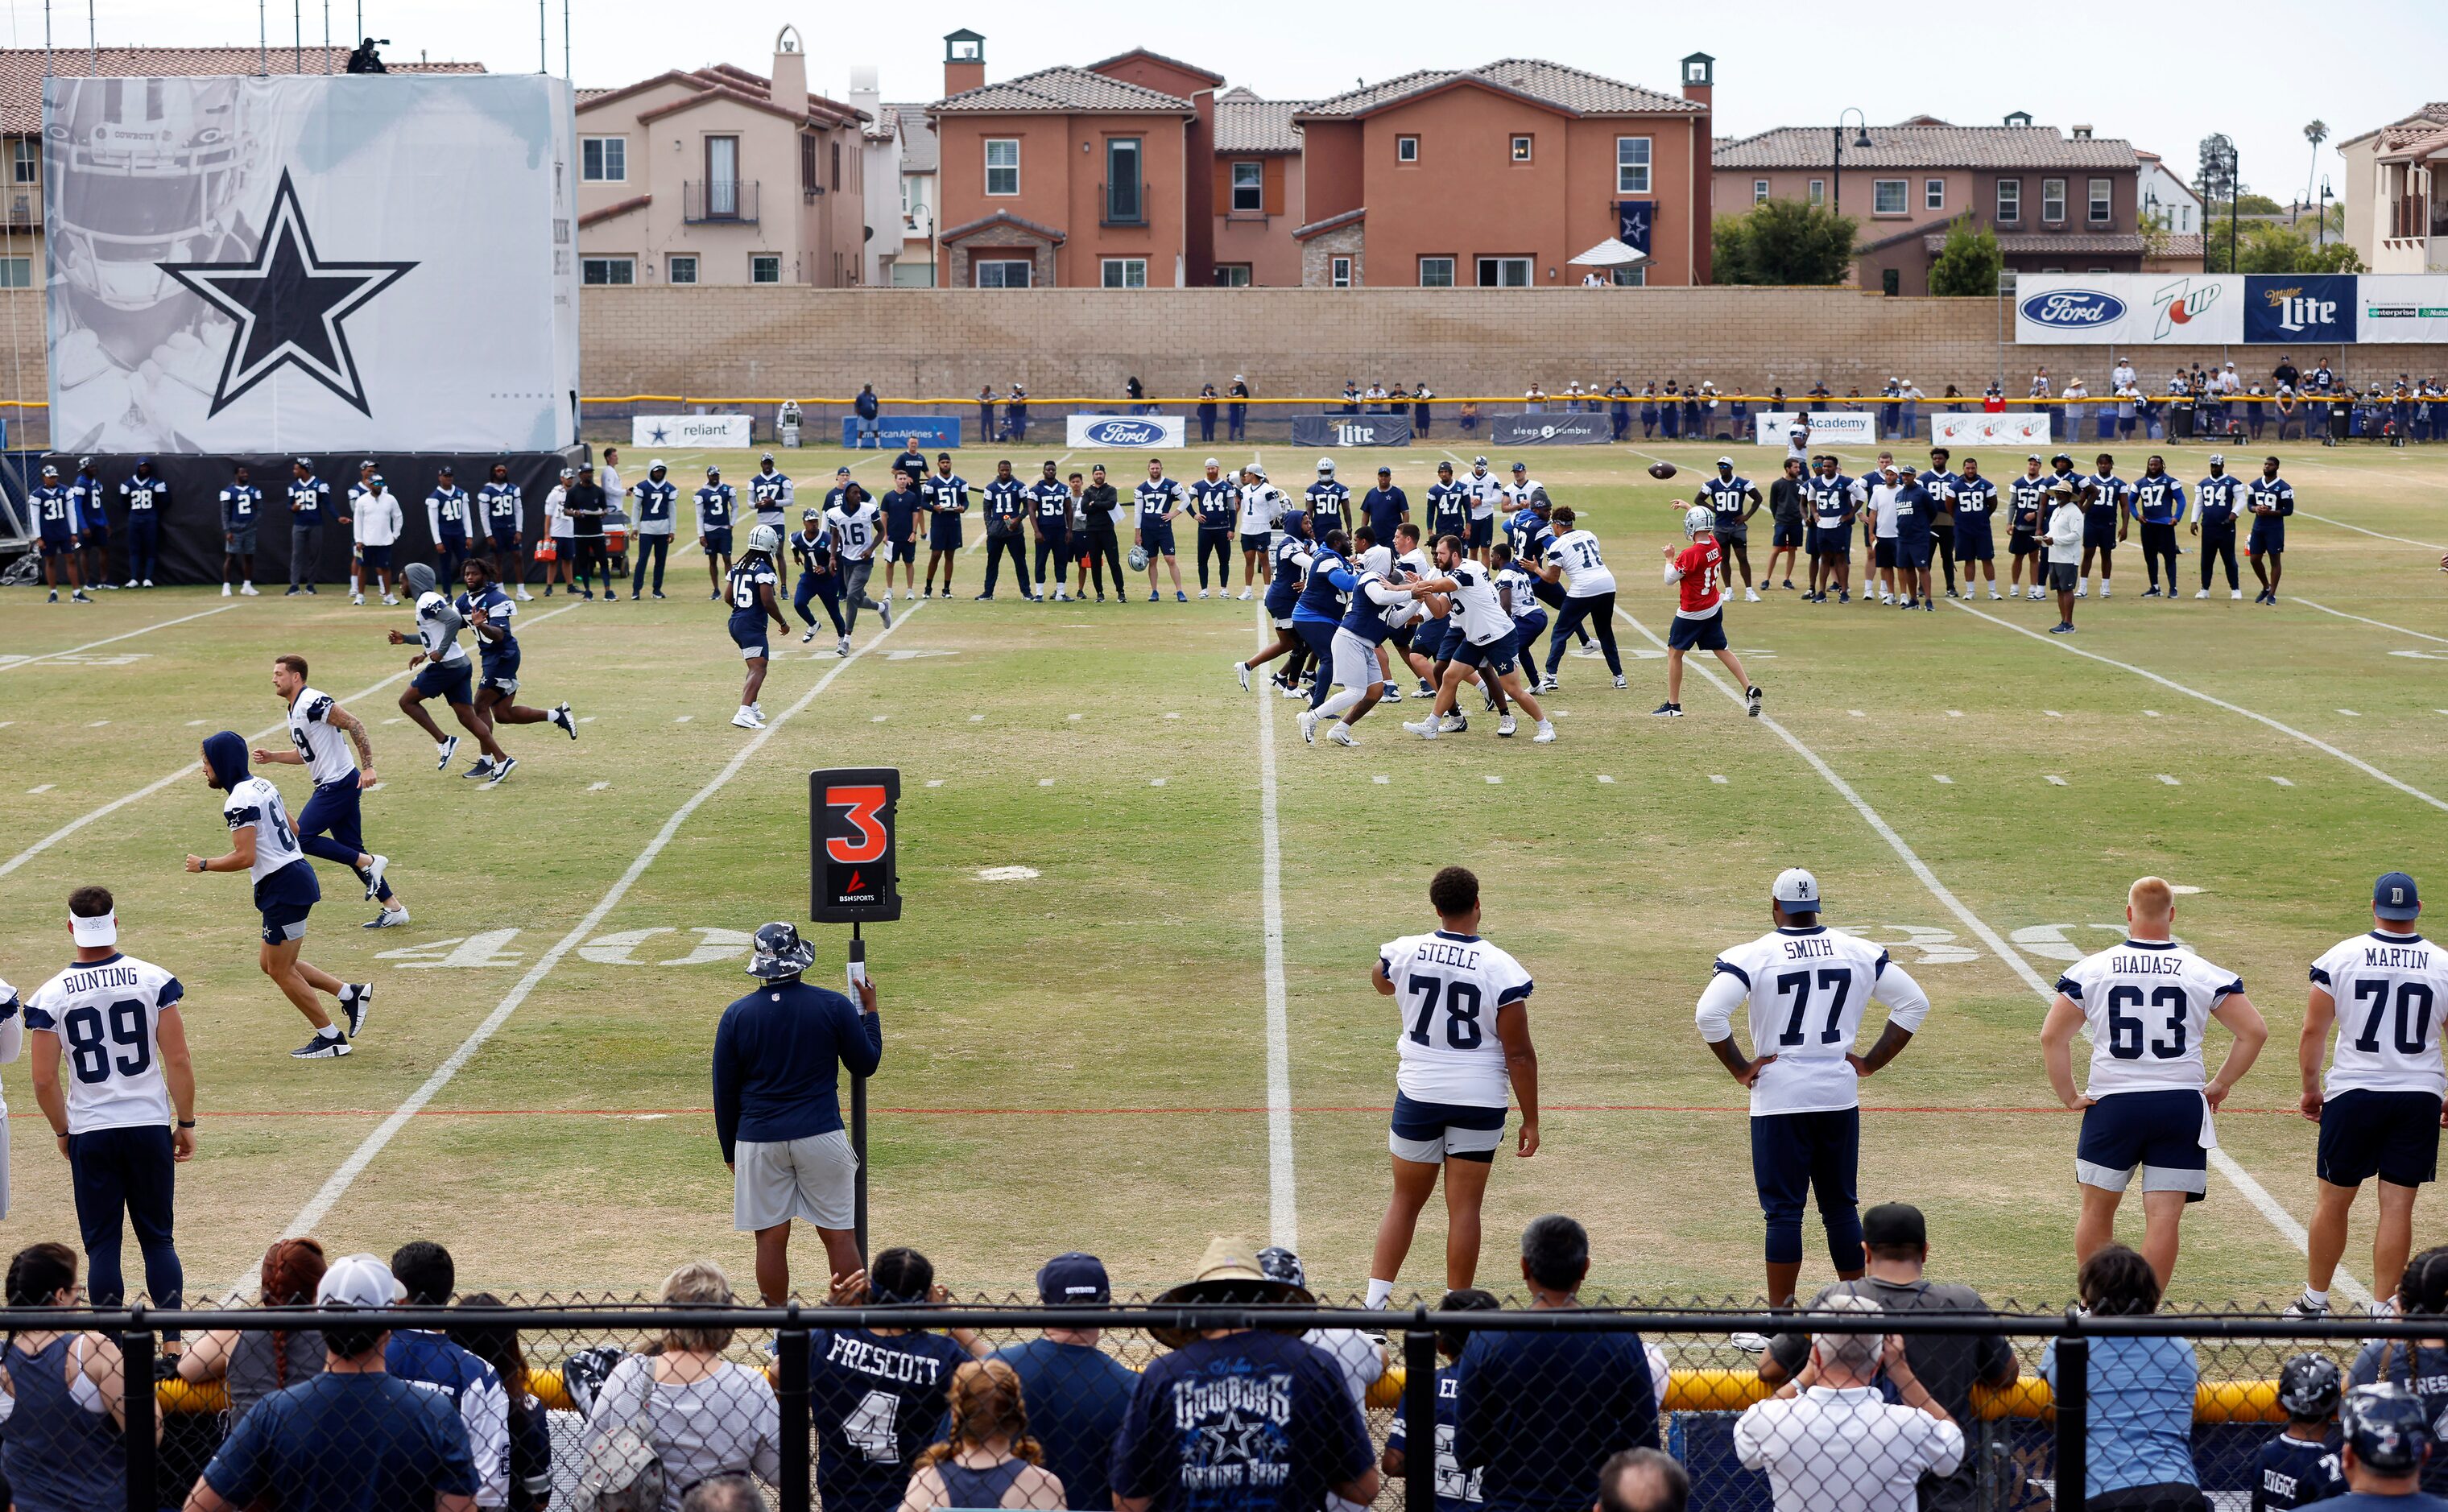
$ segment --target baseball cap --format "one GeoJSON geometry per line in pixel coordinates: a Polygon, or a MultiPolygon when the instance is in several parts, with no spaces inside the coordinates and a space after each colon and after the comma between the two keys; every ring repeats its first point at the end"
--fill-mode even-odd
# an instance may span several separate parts
{"type": "Polygon", "coordinates": [[[2385,1476],[2410,1473],[2421,1464],[2430,1437],[2426,1409],[2419,1398],[2406,1388],[2388,1383],[2356,1387],[2345,1394],[2342,1415],[2344,1442],[2363,1467],[2385,1476]]]}
{"type": "Polygon", "coordinates": [[[1081,1252],[1067,1252],[1051,1258],[1037,1273],[1036,1281],[1041,1303],[1051,1305],[1103,1304],[1111,1300],[1110,1281],[1105,1268],[1098,1256],[1081,1252]]]}
{"type": "Polygon", "coordinates": [[[1716,466],[1731,468],[1735,465],[1734,460],[1731,455],[1721,455],[1717,460],[1716,466]]]}
{"type": "Polygon", "coordinates": [[[1922,1212],[1909,1203],[1888,1202],[1873,1206],[1862,1214],[1864,1242],[1874,1245],[1925,1246],[1927,1242],[1926,1223],[1922,1212]]]}
{"type": "Polygon", "coordinates": [[[2392,871],[2378,878],[2374,887],[2373,905],[2376,916],[2391,922],[2408,922],[2419,917],[2420,902],[2415,880],[2403,871],[2392,871]]]}
{"type": "Polygon", "coordinates": [[[345,1256],[332,1263],[316,1288],[316,1305],[373,1309],[388,1308],[404,1293],[387,1263],[373,1254],[359,1254],[345,1256]]]}
{"type": "Polygon", "coordinates": [[[1390,476],[1391,472],[1390,467],[1382,465],[1376,469],[1379,476],[1390,476]]]}
{"type": "Polygon", "coordinates": [[[837,467],[836,473],[836,477],[848,477],[851,473],[851,469],[847,466],[837,467]]]}
{"type": "Polygon", "coordinates": [[[1816,877],[1807,870],[1794,868],[1780,872],[1773,885],[1771,895],[1775,902],[1788,906],[1797,911],[1817,911],[1823,902],[1816,877]]]}
{"type": "Polygon", "coordinates": [[[2043,460],[2039,454],[2036,453],[2027,454],[2027,461],[2032,462],[2039,462],[2043,460]]]}
{"type": "Polygon", "coordinates": [[[1515,462],[1511,467],[1511,470],[1518,473],[1527,472],[1526,464],[1519,462],[1515,462]]]}
{"type": "Polygon", "coordinates": [[[1202,467],[1220,468],[1221,464],[1217,458],[1212,456],[1205,458],[1202,467]]]}

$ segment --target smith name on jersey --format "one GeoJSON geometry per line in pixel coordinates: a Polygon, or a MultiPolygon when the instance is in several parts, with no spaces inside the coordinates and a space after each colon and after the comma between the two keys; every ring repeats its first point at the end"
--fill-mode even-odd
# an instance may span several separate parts
{"type": "Polygon", "coordinates": [[[1734,1008],[1747,1005],[1752,1054],[1775,1057],[1753,1080],[1750,1112],[1755,1117],[1857,1108],[1859,1078],[1846,1058],[1853,1051],[1867,1002],[1876,1001],[1888,1007],[1888,1023],[1917,1033],[1931,1007],[1923,990],[1876,944],[1823,926],[1781,928],[1723,953],[1714,964],[1715,976],[1699,1000],[1695,1017],[1705,1040],[1713,1044],[1730,1037],[1734,1008]]]}

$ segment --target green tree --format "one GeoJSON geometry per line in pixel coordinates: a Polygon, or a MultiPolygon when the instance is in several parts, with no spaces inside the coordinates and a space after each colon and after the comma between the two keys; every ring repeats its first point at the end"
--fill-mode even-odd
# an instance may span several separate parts
{"type": "Polygon", "coordinates": [[[2293,228],[2265,223],[2242,229],[2230,262],[2228,238],[2224,226],[2213,229],[2206,239],[2205,271],[2216,273],[2280,274],[2307,273],[2353,273],[2366,271],[2351,246],[2342,240],[2318,244],[2293,228]]]}
{"type": "Polygon", "coordinates": [[[1718,216],[1712,223],[1712,280],[1718,284],[1831,285],[1842,282],[1852,258],[1857,222],[1853,219],[1797,200],[1769,200],[1740,216],[1718,216]]]}
{"type": "Polygon", "coordinates": [[[1929,270],[1930,294],[1941,297],[1967,297],[1995,296],[2003,267],[2002,253],[1994,231],[1984,225],[1975,228],[1965,220],[1956,220],[1929,270]]]}

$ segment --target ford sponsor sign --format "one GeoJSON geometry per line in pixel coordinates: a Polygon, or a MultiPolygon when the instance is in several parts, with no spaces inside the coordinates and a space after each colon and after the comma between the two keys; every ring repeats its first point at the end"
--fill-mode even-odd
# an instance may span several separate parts
{"type": "Polygon", "coordinates": [[[2122,299],[2101,291],[2082,289],[2055,289],[2024,298],[2019,309],[2024,320],[2050,329],[2098,329],[2113,326],[2124,316],[2127,307],[2122,299]]]}
{"type": "Polygon", "coordinates": [[[1179,449],[1186,444],[1184,418],[1165,415],[1125,416],[1074,414],[1066,417],[1066,443],[1073,448],[1133,449],[1179,449]]]}

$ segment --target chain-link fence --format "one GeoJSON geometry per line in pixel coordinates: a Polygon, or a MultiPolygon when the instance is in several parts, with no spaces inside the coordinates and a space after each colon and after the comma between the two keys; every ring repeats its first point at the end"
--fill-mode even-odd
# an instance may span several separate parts
{"type": "Polygon", "coordinates": [[[2240,1508],[2267,1477],[2308,1485],[2339,1475],[2332,1409],[2290,1423],[2277,1383],[2291,1355],[2322,1355],[2350,1382],[2395,1381],[2420,1392],[2436,1423],[2448,1374],[2440,1320],[2304,1320],[2244,1314],[2112,1317],[1942,1309],[1799,1313],[1617,1307],[1388,1311],[1278,1306],[686,1308],[590,1299],[505,1304],[482,1296],[447,1309],[0,1310],[9,1391],[0,1462],[19,1509],[396,1505],[667,1509],[1121,1508],[1123,1512],[1303,1512],[1315,1507],[1585,1508],[1612,1477],[1621,1508],[1685,1504],[1650,1496],[1682,1481],[1692,1507],[2018,1509],[2145,1504],[2147,1486],[2240,1508]],[[1433,1422],[1429,1448],[1407,1430],[1433,1422]]]}

